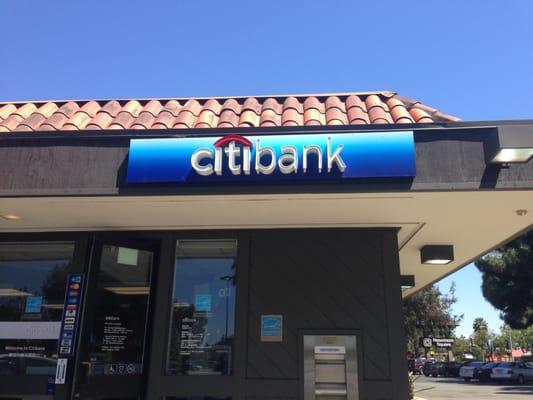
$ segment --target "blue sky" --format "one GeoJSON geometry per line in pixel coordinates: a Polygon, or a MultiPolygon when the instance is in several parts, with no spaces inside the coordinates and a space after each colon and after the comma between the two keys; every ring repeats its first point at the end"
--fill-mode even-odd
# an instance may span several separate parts
{"type": "Polygon", "coordinates": [[[503,321],[499,318],[499,311],[484,299],[481,290],[482,279],[481,275],[473,263],[467,266],[439,282],[438,285],[442,292],[448,292],[452,283],[455,282],[456,286],[456,296],[458,299],[457,303],[453,306],[453,312],[457,315],[464,315],[463,319],[459,327],[455,331],[458,336],[463,335],[467,337],[472,333],[472,327],[474,319],[478,317],[484,318],[488,323],[489,329],[495,332],[499,332],[500,327],[503,325],[503,321]]]}
{"type": "MultiPolygon", "coordinates": [[[[466,1],[462,0],[432,1],[246,1],[81,1],[3,0],[0,4],[0,36],[0,101],[46,99],[129,98],[247,95],[385,90],[396,91],[467,120],[524,119],[533,117],[531,98],[533,91],[533,1],[466,1]]],[[[481,298],[479,275],[473,266],[448,277],[457,282],[457,313],[465,313],[465,321],[459,332],[469,333],[472,310],[486,318],[493,329],[498,329],[497,314],[481,298]]]]}

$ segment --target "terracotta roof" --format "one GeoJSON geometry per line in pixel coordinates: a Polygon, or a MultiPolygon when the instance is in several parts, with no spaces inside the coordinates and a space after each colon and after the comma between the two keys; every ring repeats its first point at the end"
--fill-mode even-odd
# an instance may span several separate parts
{"type": "Polygon", "coordinates": [[[204,128],[222,128],[336,125],[385,124],[428,123],[451,121],[459,121],[456,117],[444,114],[436,109],[392,92],[367,92],[359,93],[249,97],[179,99],[60,101],[16,102],[0,103],[0,132],[61,131],[94,130],[204,128]]]}

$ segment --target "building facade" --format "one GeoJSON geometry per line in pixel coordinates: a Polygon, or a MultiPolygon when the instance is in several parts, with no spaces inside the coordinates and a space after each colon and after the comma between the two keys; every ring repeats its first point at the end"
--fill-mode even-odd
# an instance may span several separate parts
{"type": "Polygon", "coordinates": [[[529,121],[463,122],[438,110],[390,92],[239,98],[9,103],[0,106],[0,398],[41,399],[405,399],[407,395],[407,370],[401,306],[401,299],[463,266],[529,228],[532,222],[533,186],[533,124],[529,121]]]}

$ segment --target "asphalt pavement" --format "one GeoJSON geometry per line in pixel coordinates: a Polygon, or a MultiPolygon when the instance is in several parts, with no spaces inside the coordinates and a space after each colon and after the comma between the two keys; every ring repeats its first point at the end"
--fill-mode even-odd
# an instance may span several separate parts
{"type": "Polygon", "coordinates": [[[475,381],[467,382],[458,378],[431,377],[419,376],[415,377],[415,396],[427,400],[497,400],[520,400],[533,399],[533,383],[523,385],[494,383],[482,383],[475,381]]]}

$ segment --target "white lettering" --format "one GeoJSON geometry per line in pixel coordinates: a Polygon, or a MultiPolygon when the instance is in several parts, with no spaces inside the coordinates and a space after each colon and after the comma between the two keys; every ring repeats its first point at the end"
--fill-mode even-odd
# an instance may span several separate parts
{"type": "Polygon", "coordinates": [[[269,175],[273,172],[276,166],[276,156],[275,151],[271,147],[267,147],[261,148],[260,145],[260,139],[257,139],[256,146],[255,169],[258,175],[262,174],[269,175]],[[268,155],[269,155],[271,159],[269,165],[262,165],[262,157],[268,155]]]}
{"type": "Polygon", "coordinates": [[[331,137],[328,137],[327,142],[327,157],[328,173],[330,173],[332,169],[334,162],[338,168],[341,173],[345,171],[346,165],[343,160],[340,153],[343,149],[344,145],[338,145],[333,153],[331,153],[331,137]]]}
{"type": "Polygon", "coordinates": [[[307,146],[304,146],[303,153],[303,172],[307,174],[308,160],[308,154],[315,154],[317,155],[318,165],[318,172],[321,173],[322,171],[322,152],[320,147],[316,145],[311,145],[307,146]]]}
{"type": "Polygon", "coordinates": [[[201,165],[201,161],[205,159],[209,159],[213,160],[214,156],[212,151],[208,149],[201,149],[192,154],[191,160],[192,167],[199,175],[206,176],[212,175],[214,171],[213,166],[210,162],[204,165],[201,165]]]}
{"type": "Polygon", "coordinates": [[[281,172],[285,174],[297,173],[298,167],[298,155],[296,147],[292,146],[285,146],[281,148],[282,153],[278,161],[278,165],[281,172]]]}
{"type": "Polygon", "coordinates": [[[251,152],[250,147],[246,146],[244,148],[243,146],[242,165],[243,171],[245,175],[250,175],[250,166],[251,152]]]}
{"type": "Polygon", "coordinates": [[[236,147],[235,145],[235,141],[231,141],[228,145],[224,150],[225,152],[228,157],[228,166],[233,175],[240,175],[241,173],[241,166],[236,164],[236,158],[241,156],[240,155],[240,148],[236,147]]]}
{"type": "Polygon", "coordinates": [[[223,149],[219,147],[218,147],[216,148],[215,149],[215,166],[214,170],[216,174],[216,175],[221,176],[222,174],[222,165],[223,153],[222,151],[223,149]]]}

